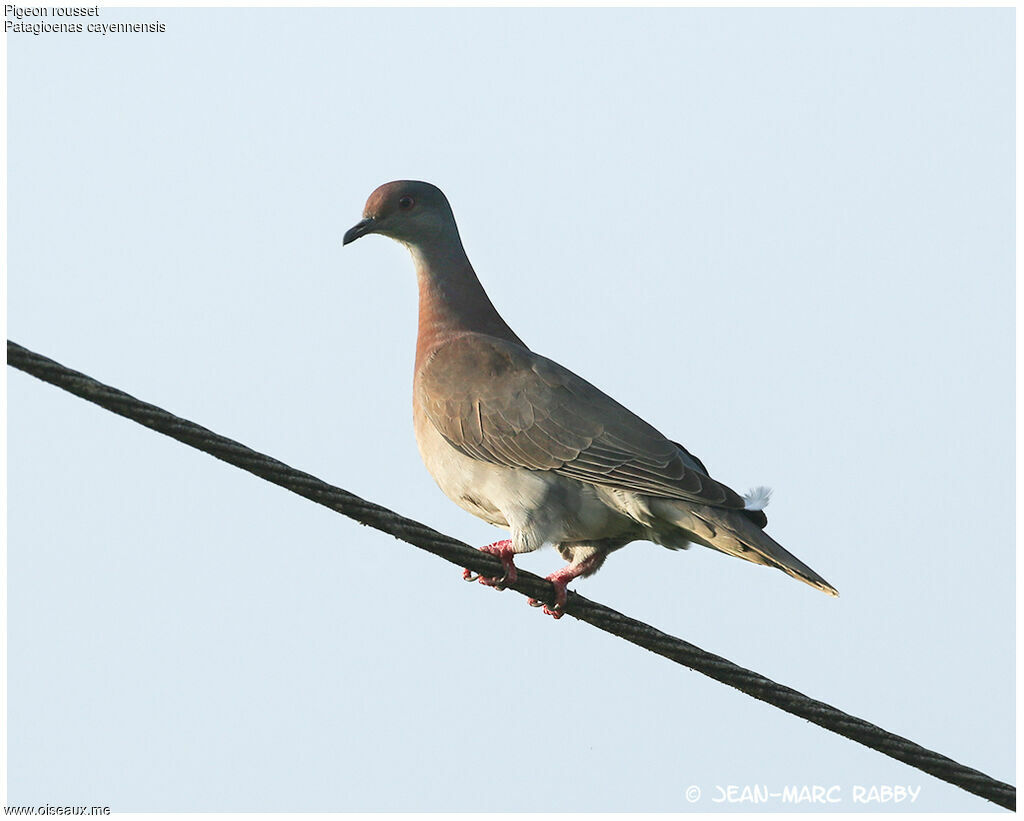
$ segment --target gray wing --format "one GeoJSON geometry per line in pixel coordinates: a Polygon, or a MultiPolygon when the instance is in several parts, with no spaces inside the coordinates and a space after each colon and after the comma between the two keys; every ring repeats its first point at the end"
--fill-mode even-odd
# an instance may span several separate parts
{"type": "Polygon", "coordinates": [[[514,343],[479,334],[466,334],[442,346],[427,360],[417,378],[417,395],[425,415],[452,446],[468,456],[491,463],[534,470],[549,470],[578,480],[652,495],[742,510],[745,500],[732,490],[709,477],[698,460],[613,399],[563,367],[514,343]]]}

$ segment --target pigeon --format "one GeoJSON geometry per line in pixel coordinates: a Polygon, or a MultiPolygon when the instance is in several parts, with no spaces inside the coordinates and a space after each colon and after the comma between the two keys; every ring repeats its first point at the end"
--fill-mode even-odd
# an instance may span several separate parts
{"type": "Polygon", "coordinates": [[[480,548],[502,561],[502,577],[479,577],[466,569],[464,578],[502,589],[517,579],[514,557],[552,543],[568,565],[547,577],[555,589],[553,602],[529,601],[557,619],[563,615],[570,581],[596,573],[610,553],[636,540],[647,540],[674,550],[698,544],[754,563],[774,567],[834,597],[838,591],[764,532],[769,489],[759,487],[744,496],[711,477],[702,461],[580,376],[530,349],[501,317],[486,293],[465,252],[450,204],[440,188],[422,181],[392,181],[377,188],[367,200],[362,219],[343,235],[345,245],[367,234],[379,234],[402,243],[411,252],[419,287],[418,331],[414,372],[413,406],[416,441],[424,464],[442,491],[464,510],[509,532],[510,538],[480,548]]]}

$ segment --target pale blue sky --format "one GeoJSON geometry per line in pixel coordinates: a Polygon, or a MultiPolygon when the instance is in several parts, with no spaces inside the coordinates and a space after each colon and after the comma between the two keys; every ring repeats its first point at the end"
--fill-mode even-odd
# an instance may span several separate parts
{"type": "MultiPolygon", "coordinates": [[[[579,592],[1004,780],[1014,781],[1014,10],[573,10],[105,9],[102,20],[164,21],[164,35],[8,35],[9,335],[13,340],[465,541],[484,545],[502,535],[447,501],[418,460],[410,419],[415,287],[408,253],[381,237],[340,246],[373,187],[398,177],[431,180],[449,194],[469,255],[498,309],[531,347],[580,373],[689,448],[731,487],[773,486],[769,532],[842,591],[835,601],[778,573],[699,548],[678,554],[640,542],[616,554],[579,592]]],[[[13,371],[9,373],[9,803],[99,803],[123,810],[787,810],[791,805],[715,805],[716,785],[839,785],[849,812],[853,785],[920,786],[917,803],[868,809],[995,810],[993,805],[570,619],[547,619],[518,596],[462,583],[459,569],[13,371]]],[[[548,549],[519,562],[543,575],[562,565],[548,549]]]]}

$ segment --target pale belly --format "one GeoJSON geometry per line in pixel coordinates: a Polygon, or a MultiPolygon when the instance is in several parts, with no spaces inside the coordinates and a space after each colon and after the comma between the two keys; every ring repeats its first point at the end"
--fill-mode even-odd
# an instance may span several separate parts
{"type": "Polygon", "coordinates": [[[443,492],[453,501],[468,512],[492,524],[510,530],[516,552],[532,551],[547,543],[553,544],[614,539],[638,531],[639,523],[608,503],[608,499],[594,487],[550,472],[507,468],[468,457],[452,447],[423,415],[416,413],[415,424],[416,438],[423,462],[443,492]]]}

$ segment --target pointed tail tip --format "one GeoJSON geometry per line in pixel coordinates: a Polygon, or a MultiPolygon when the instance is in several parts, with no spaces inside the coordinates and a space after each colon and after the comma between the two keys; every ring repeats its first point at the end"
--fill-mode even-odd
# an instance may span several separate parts
{"type": "Polygon", "coordinates": [[[791,576],[813,588],[822,592],[834,598],[839,598],[839,591],[811,569],[804,566],[807,572],[802,572],[798,569],[795,573],[790,567],[785,569],[791,576]]]}

